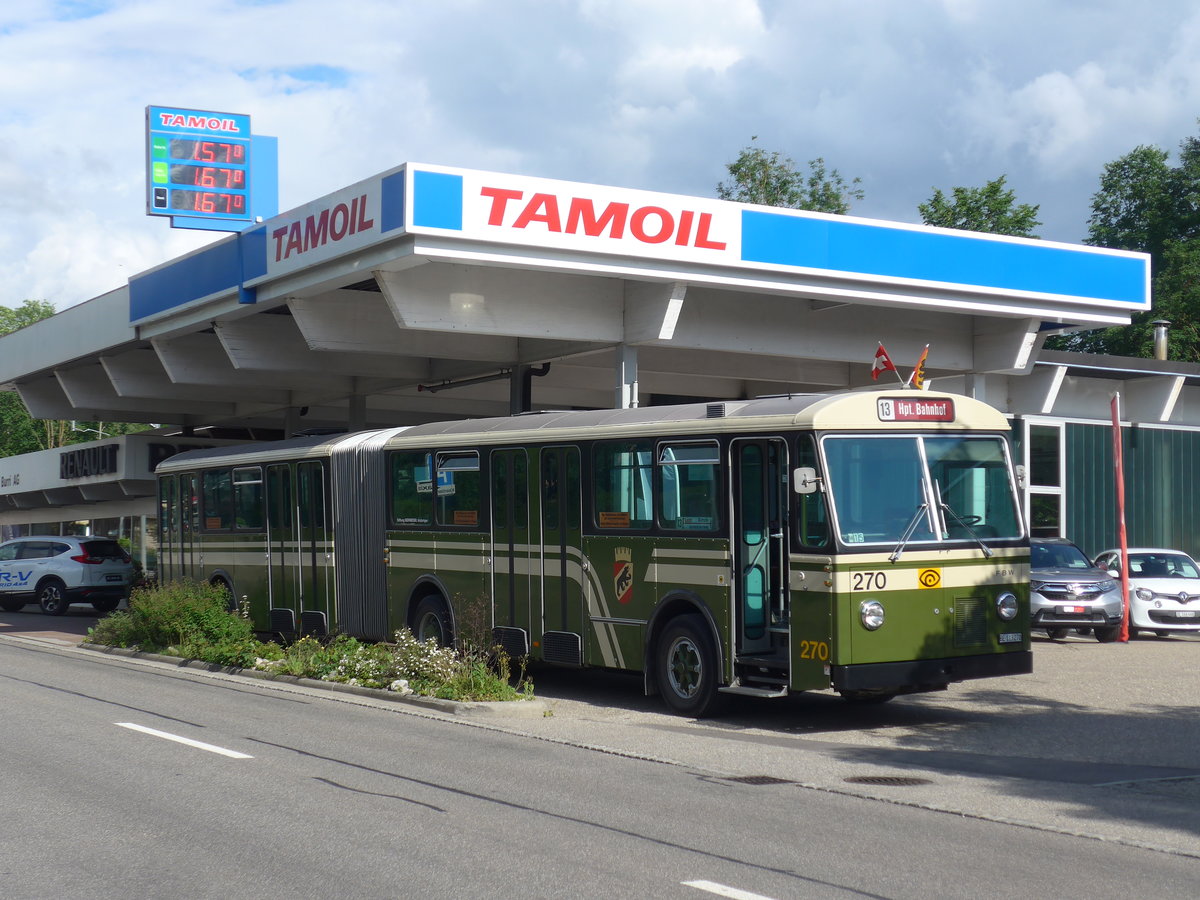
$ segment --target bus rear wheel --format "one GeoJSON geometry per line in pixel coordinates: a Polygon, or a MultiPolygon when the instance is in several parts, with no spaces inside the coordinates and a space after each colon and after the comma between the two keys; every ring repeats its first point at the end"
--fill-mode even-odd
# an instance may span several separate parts
{"type": "Polygon", "coordinates": [[[658,643],[657,662],[657,678],[664,701],[673,712],[698,718],[715,714],[719,711],[721,697],[717,692],[718,662],[714,643],[703,621],[695,616],[688,615],[677,618],[666,627],[658,643]]]}
{"type": "Polygon", "coordinates": [[[432,595],[422,599],[417,606],[413,621],[413,633],[418,641],[434,640],[438,646],[451,646],[453,642],[453,633],[448,609],[440,596],[432,595]]]}

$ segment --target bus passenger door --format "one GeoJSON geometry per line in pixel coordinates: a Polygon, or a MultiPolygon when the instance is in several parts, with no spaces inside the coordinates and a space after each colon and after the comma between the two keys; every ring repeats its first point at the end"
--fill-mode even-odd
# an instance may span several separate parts
{"type": "Polygon", "coordinates": [[[531,569],[529,531],[529,478],[527,453],[522,449],[495,450],[491,455],[492,569],[493,623],[497,640],[512,657],[528,655],[531,644],[531,569]]]}
{"type": "Polygon", "coordinates": [[[160,547],[158,555],[158,581],[164,582],[197,576],[194,539],[198,524],[198,510],[196,502],[196,476],[193,472],[176,475],[163,476],[160,480],[160,547]]]}
{"type": "Polygon", "coordinates": [[[735,440],[731,443],[733,490],[732,539],[735,599],[734,608],[736,652],[740,656],[763,658],[778,656],[784,668],[787,664],[788,583],[786,496],[787,453],[784,442],[778,439],[735,440]]]}
{"type": "Polygon", "coordinates": [[[540,460],[541,498],[541,573],[542,595],[541,626],[542,658],[549,662],[578,666],[583,664],[583,639],[585,624],[585,598],[583,586],[586,575],[583,569],[581,510],[580,453],[577,447],[550,447],[542,449],[540,460]]]}
{"type": "Polygon", "coordinates": [[[273,631],[291,633],[297,630],[299,619],[299,560],[296,532],[298,520],[293,487],[292,470],[289,464],[268,465],[266,474],[268,582],[270,602],[270,626],[273,631]]]}
{"type": "Polygon", "coordinates": [[[327,633],[337,623],[331,621],[332,571],[329,564],[331,544],[331,529],[326,509],[325,472],[322,463],[318,461],[299,462],[296,467],[296,496],[297,502],[299,603],[301,611],[301,632],[327,633]]]}

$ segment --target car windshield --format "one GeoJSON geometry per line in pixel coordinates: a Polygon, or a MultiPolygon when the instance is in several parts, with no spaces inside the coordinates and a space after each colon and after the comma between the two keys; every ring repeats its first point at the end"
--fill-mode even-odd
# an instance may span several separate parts
{"type": "Polygon", "coordinates": [[[1168,577],[1200,578],[1200,572],[1192,558],[1182,554],[1146,553],[1142,554],[1130,554],[1130,576],[1147,578],[1168,577]]]}
{"type": "Polygon", "coordinates": [[[1031,542],[1031,568],[1036,569],[1067,568],[1087,569],[1093,567],[1091,563],[1079,548],[1072,544],[1055,544],[1031,542]]]}

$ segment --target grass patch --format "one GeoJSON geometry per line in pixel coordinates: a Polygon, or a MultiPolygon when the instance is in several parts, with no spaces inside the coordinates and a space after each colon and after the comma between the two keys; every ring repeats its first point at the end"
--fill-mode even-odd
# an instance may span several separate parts
{"type": "Polygon", "coordinates": [[[408,629],[399,630],[390,643],[370,643],[344,635],[321,638],[304,637],[287,644],[258,640],[245,610],[228,612],[228,596],[221,588],[195,582],[174,582],[133,591],[127,609],[111,613],[89,630],[87,642],[166,654],[218,664],[460,701],[503,701],[533,698],[533,686],[522,665],[514,678],[512,662],[503,650],[476,634],[461,640],[458,648],[439,647],[434,641],[419,642],[408,629]]]}

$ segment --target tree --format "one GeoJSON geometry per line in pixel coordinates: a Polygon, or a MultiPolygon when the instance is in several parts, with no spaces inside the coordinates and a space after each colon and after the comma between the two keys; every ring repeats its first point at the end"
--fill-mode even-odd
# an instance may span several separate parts
{"type": "Polygon", "coordinates": [[[856,177],[848,184],[837,169],[827,169],[824,159],[819,157],[808,162],[808,175],[800,171],[793,160],[777,152],[769,152],[754,144],[758,136],[752,136],[751,141],[739,154],[736,160],[726,166],[731,179],[716,186],[718,198],[739,202],[840,214],[848,213],[852,200],[861,201],[864,195],[862,190],[856,187],[861,181],[856,177]]]}
{"type": "Polygon", "coordinates": [[[52,304],[47,301],[27,300],[20,306],[14,309],[0,305],[0,336],[5,335],[53,315],[55,310],[52,304]]]}
{"type": "Polygon", "coordinates": [[[1103,168],[1098,191],[1093,196],[1087,244],[1144,252],[1151,255],[1154,310],[1133,315],[1131,325],[1051,338],[1047,347],[1105,354],[1148,357],[1153,355],[1153,320],[1166,319],[1172,322],[1168,352],[1171,359],[1200,363],[1200,138],[1192,137],[1181,141],[1178,166],[1170,166],[1168,151],[1143,144],[1103,168]]]}
{"type": "Polygon", "coordinates": [[[953,200],[948,199],[940,189],[936,189],[928,202],[919,204],[918,209],[924,224],[941,227],[1024,237],[1037,237],[1033,230],[1042,223],[1037,218],[1040,206],[1016,203],[1014,190],[1005,190],[1006,175],[1002,175],[979,188],[954,187],[952,191],[953,200]]]}
{"type": "Polygon", "coordinates": [[[1181,178],[1167,165],[1168,153],[1156,147],[1141,145],[1122,157],[1105,165],[1098,190],[1093,196],[1086,243],[1096,246],[1148,252],[1160,265],[1165,244],[1177,236],[1179,228],[1176,193],[1181,178]]]}

